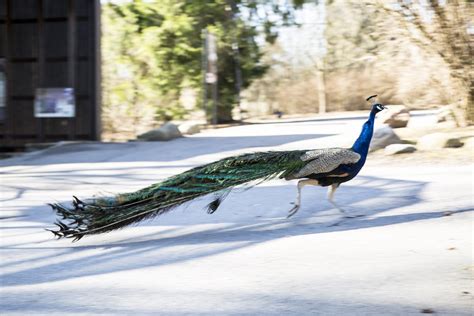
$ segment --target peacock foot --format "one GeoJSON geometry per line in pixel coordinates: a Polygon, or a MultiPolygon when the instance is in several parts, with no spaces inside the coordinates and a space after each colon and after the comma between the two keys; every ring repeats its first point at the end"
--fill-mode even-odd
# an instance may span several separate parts
{"type": "Polygon", "coordinates": [[[288,218],[292,217],[293,215],[297,213],[300,207],[300,205],[296,204],[295,205],[292,209],[289,210],[287,217],[288,218]]]}

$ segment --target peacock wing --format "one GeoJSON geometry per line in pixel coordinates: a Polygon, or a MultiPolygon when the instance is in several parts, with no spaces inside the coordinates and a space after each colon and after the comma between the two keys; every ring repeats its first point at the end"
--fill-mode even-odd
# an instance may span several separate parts
{"type": "Polygon", "coordinates": [[[317,174],[330,172],[343,164],[352,164],[356,163],[360,160],[361,156],[350,149],[340,148],[326,148],[324,149],[318,149],[305,152],[300,158],[302,161],[307,162],[303,167],[291,174],[285,177],[287,180],[303,178],[311,174],[317,174]]]}

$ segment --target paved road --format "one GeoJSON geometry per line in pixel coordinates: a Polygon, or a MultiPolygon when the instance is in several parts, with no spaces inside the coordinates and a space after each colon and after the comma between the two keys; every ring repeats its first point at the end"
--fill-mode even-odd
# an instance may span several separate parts
{"type": "MultiPolygon", "coordinates": [[[[366,215],[337,226],[329,226],[339,219],[337,213],[326,201],[324,188],[305,188],[302,210],[288,221],[285,216],[295,195],[295,182],[272,181],[247,191],[233,193],[212,217],[203,211],[206,198],[149,222],[105,235],[92,236],[75,243],[65,240],[55,240],[43,229],[51,226],[55,216],[45,204],[52,201],[68,201],[73,194],[81,197],[134,190],[199,164],[240,152],[273,149],[290,149],[348,145],[357,135],[364,119],[357,117],[338,118],[249,125],[209,131],[167,143],[77,144],[61,146],[20,158],[0,161],[1,185],[0,234],[0,310],[3,315],[89,315],[94,314],[129,315],[409,315],[431,310],[442,315],[468,315],[472,314],[473,290],[472,234],[473,230],[472,166],[424,162],[403,162],[387,165],[371,159],[358,177],[340,189],[336,197],[350,212],[366,215]]],[[[431,124],[433,117],[422,112],[413,119],[420,124],[431,124]]]]}

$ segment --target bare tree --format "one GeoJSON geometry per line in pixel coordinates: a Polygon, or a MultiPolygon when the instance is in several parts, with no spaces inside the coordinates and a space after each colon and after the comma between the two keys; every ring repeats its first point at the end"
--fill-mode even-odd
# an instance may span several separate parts
{"type": "Polygon", "coordinates": [[[474,34],[472,17],[474,12],[474,4],[470,1],[460,1],[456,0],[446,1],[433,0],[423,1],[418,0],[404,1],[399,0],[398,2],[389,4],[385,1],[377,1],[378,6],[393,15],[398,16],[399,20],[409,32],[411,39],[423,49],[436,54],[449,66],[451,76],[456,89],[450,98],[455,106],[453,111],[458,124],[462,126],[474,123],[474,76],[472,66],[473,51],[472,47],[474,34]]]}

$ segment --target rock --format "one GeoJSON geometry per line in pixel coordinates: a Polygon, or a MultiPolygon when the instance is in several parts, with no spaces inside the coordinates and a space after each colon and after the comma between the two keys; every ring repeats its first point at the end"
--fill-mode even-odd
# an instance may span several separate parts
{"type": "Polygon", "coordinates": [[[137,136],[138,139],[144,141],[166,141],[181,137],[183,137],[182,136],[178,128],[175,124],[168,122],[161,126],[160,128],[149,131],[143,134],[137,136]]]}
{"type": "Polygon", "coordinates": [[[184,135],[190,135],[195,134],[200,132],[200,124],[196,122],[192,121],[188,121],[178,125],[178,128],[181,134],[184,135]]]}
{"type": "Polygon", "coordinates": [[[387,110],[380,113],[380,118],[383,123],[393,128],[399,128],[407,126],[410,118],[410,114],[406,106],[400,105],[388,105],[387,110]]]}
{"type": "Polygon", "coordinates": [[[387,155],[392,155],[404,153],[411,153],[416,151],[416,147],[412,145],[408,144],[392,144],[385,147],[384,152],[387,155]]]}
{"type": "Polygon", "coordinates": [[[389,145],[394,144],[399,144],[401,143],[401,139],[396,135],[392,128],[386,125],[384,126],[379,128],[374,131],[373,137],[370,146],[369,151],[371,152],[380,149],[384,148],[389,145]]]}
{"type": "Polygon", "coordinates": [[[455,138],[449,138],[446,143],[444,147],[447,148],[458,148],[463,146],[464,144],[459,138],[455,138]]]}
{"type": "Polygon", "coordinates": [[[417,145],[418,149],[423,150],[429,150],[445,148],[455,148],[463,146],[463,144],[459,138],[452,137],[446,133],[433,133],[424,136],[419,139],[417,145]]]}

